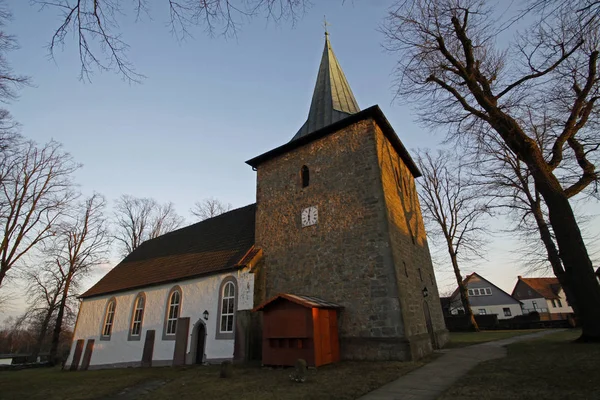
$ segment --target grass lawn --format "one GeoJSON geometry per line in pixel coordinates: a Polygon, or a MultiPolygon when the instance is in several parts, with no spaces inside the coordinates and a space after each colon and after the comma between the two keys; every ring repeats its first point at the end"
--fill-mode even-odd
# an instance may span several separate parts
{"type": "Polygon", "coordinates": [[[600,380],[597,375],[600,368],[600,344],[572,343],[581,334],[577,329],[549,335],[539,339],[512,344],[508,346],[508,354],[506,358],[485,362],[479,365],[448,390],[440,399],[446,400],[455,399],[475,399],[479,400],[504,399],[518,400],[533,399],[600,399],[600,380]]]}
{"type": "Polygon", "coordinates": [[[450,348],[463,347],[485,342],[510,338],[511,337],[534,333],[541,331],[540,329],[536,330],[520,330],[492,331],[470,332],[450,332],[450,339],[445,348],[450,348]]]}
{"type": "Polygon", "coordinates": [[[170,399],[182,400],[203,398],[214,400],[238,398],[247,399],[354,399],[425,364],[427,360],[419,362],[345,362],[309,370],[307,383],[294,383],[288,378],[293,369],[275,369],[235,366],[233,379],[219,379],[219,366],[206,366],[175,368],[156,368],[144,369],[136,368],[78,372],[67,372],[56,369],[36,369],[7,372],[0,372],[0,399],[41,399],[45,400],[72,399],[143,399],[147,400],[170,399]],[[159,388],[144,394],[132,392],[129,396],[113,397],[118,393],[137,384],[151,383],[157,381],[166,382],[159,388]]]}

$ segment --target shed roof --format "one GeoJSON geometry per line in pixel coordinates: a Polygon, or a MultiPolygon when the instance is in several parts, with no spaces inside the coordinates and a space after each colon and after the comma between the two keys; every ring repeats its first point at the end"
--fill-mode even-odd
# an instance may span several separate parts
{"type": "Polygon", "coordinates": [[[241,268],[251,263],[253,259],[262,253],[254,247],[255,231],[255,204],[251,204],[160,236],[143,243],[110,271],[97,283],[80,297],[85,298],[184,279],[241,268]]]}
{"type": "Polygon", "coordinates": [[[283,299],[287,300],[308,308],[319,308],[338,309],[343,307],[337,304],[330,302],[314,297],[310,296],[281,293],[280,293],[256,307],[252,311],[254,312],[259,311],[265,308],[276,301],[283,299]]]}

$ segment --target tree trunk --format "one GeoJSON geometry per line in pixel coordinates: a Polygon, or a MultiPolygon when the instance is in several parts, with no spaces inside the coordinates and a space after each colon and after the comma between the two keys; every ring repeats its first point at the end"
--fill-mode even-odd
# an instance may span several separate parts
{"type": "Polygon", "coordinates": [[[0,264],[0,287],[2,287],[2,282],[4,278],[6,275],[6,270],[3,264],[0,264]]]}
{"type": "Polygon", "coordinates": [[[52,364],[56,364],[59,360],[57,358],[58,349],[61,331],[62,331],[62,324],[64,316],[64,312],[72,279],[72,274],[70,271],[65,281],[65,285],[59,306],[55,325],[52,338],[52,342],[49,357],[49,359],[52,364]]]}
{"type": "Polygon", "coordinates": [[[36,362],[38,356],[41,351],[42,345],[47,332],[48,326],[49,325],[53,310],[52,308],[49,308],[42,322],[41,328],[36,341],[30,357],[30,362],[36,362]]]}
{"type": "Polygon", "coordinates": [[[582,330],[581,341],[589,341],[600,342],[600,286],[595,278],[593,267],[584,243],[578,226],[568,200],[564,194],[554,195],[550,193],[545,199],[549,212],[550,221],[555,233],[560,252],[560,256],[566,273],[558,275],[559,281],[561,277],[567,284],[573,298],[573,304],[577,308],[577,312],[582,324],[582,330]]]}
{"type": "Polygon", "coordinates": [[[448,249],[457,282],[461,299],[462,304],[466,314],[469,318],[470,324],[473,331],[479,332],[479,328],[469,302],[468,291],[462,277],[458,264],[457,257],[451,246],[449,245],[448,249]]]}
{"type": "Polygon", "coordinates": [[[481,105],[489,112],[490,118],[489,122],[500,135],[509,147],[528,167],[532,175],[536,188],[542,196],[548,209],[550,223],[555,234],[560,256],[565,270],[566,280],[571,289],[574,301],[577,305],[582,327],[582,334],[579,340],[600,342],[600,286],[595,278],[593,267],[568,198],[559,181],[548,165],[536,143],[523,132],[518,122],[490,103],[481,105]]]}
{"type": "Polygon", "coordinates": [[[558,279],[567,298],[569,305],[573,308],[575,315],[578,315],[577,303],[567,275],[564,269],[558,252],[548,226],[541,210],[539,200],[532,206],[532,212],[536,221],[541,239],[546,249],[549,261],[555,275],[558,279]]]}

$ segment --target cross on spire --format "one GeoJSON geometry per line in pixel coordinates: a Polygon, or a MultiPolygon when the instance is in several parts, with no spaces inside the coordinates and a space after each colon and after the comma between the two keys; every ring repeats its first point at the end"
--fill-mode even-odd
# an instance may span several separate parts
{"type": "Polygon", "coordinates": [[[327,36],[329,35],[328,30],[328,26],[332,25],[328,23],[326,19],[326,16],[324,16],[323,25],[323,27],[325,31],[325,35],[327,36]]]}

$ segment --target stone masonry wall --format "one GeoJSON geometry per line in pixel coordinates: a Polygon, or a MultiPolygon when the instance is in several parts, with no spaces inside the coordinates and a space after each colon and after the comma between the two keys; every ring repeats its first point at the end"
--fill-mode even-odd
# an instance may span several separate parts
{"type": "Polygon", "coordinates": [[[424,308],[426,302],[429,309],[437,348],[443,346],[448,339],[439,298],[439,294],[429,250],[414,177],[375,122],[374,127],[376,133],[377,151],[381,173],[381,178],[386,205],[390,240],[400,297],[400,301],[404,323],[406,337],[410,343],[413,358],[419,358],[431,352],[431,342],[426,325],[424,308]],[[427,288],[428,296],[424,297],[423,288],[427,288]]]}
{"type": "Polygon", "coordinates": [[[340,315],[340,333],[342,358],[408,359],[408,344],[403,338],[405,331],[413,332],[403,325],[393,260],[389,242],[385,204],[379,171],[376,144],[375,124],[367,119],[265,162],[258,167],[257,180],[257,200],[256,245],[264,250],[265,293],[268,298],[280,292],[311,295],[340,304],[344,307],[340,315]],[[301,228],[301,211],[310,206],[318,207],[318,223],[313,226],[301,228]],[[302,189],[300,173],[303,164],[310,169],[310,185],[302,189]]]}

